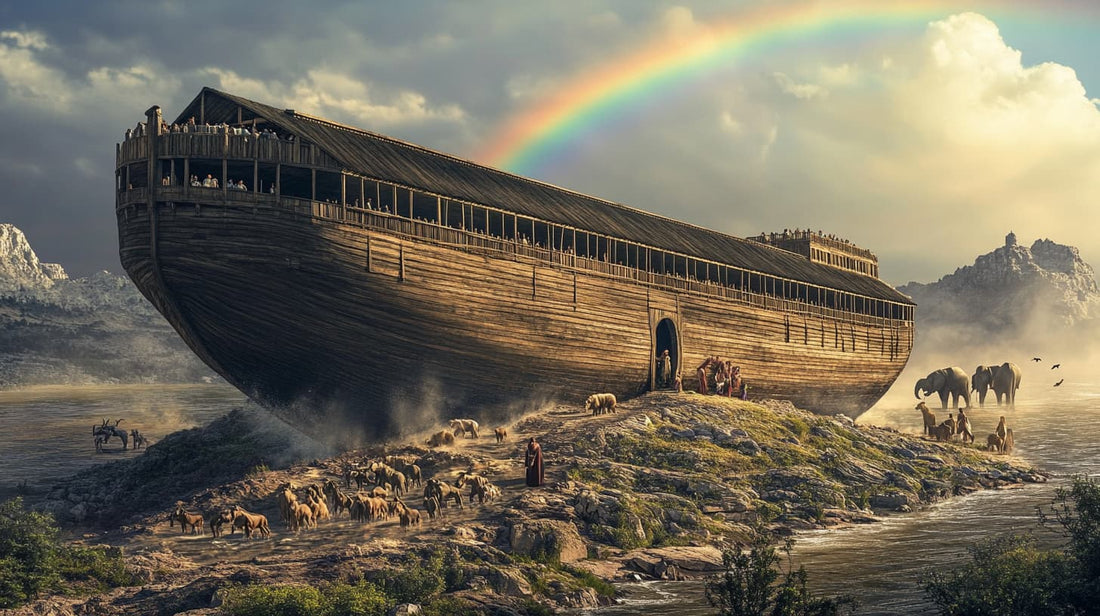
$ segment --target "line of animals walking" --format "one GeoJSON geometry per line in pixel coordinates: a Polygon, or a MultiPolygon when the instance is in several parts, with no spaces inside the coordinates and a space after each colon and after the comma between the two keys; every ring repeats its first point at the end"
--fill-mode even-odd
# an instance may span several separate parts
{"type": "Polygon", "coordinates": [[[117,438],[121,441],[123,450],[127,450],[130,441],[133,441],[133,451],[151,444],[149,440],[136,429],[132,429],[129,433],[118,427],[123,419],[119,418],[112,425],[109,419],[104,418],[101,424],[92,426],[93,443],[97,453],[103,452],[105,446],[112,437],[117,438]]]}
{"type": "MultiPolygon", "coordinates": [[[[429,519],[441,518],[451,505],[461,509],[466,505],[491,503],[501,498],[502,490],[485,476],[467,471],[460,472],[456,480],[450,483],[435,477],[425,480],[417,459],[403,456],[389,456],[380,461],[366,461],[345,465],[342,476],[343,489],[333,477],[318,484],[306,485],[303,492],[290,483],[282,484],[275,493],[279,518],[287,531],[296,533],[317,528],[321,522],[338,520],[345,511],[349,520],[361,523],[378,522],[395,519],[403,531],[421,527],[423,522],[421,511],[405,502],[413,488],[422,488],[423,506],[429,519]],[[468,491],[464,499],[463,491],[466,487],[468,491]],[[355,483],[355,492],[349,492],[355,483]]],[[[202,514],[187,511],[181,501],[169,517],[171,527],[179,523],[182,534],[204,535],[204,528],[209,528],[212,538],[222,537],[227,526],[231,536],[241,529],[246,539],[271,537],[270,523],[265,515],[247,510],[238,504],[202,514]]]]}
{"type": "MultiPolygon", "coordinates": [[[[451,504],[460,509],[464,508],[463,489],[469,487],[466,504],[493,503],[501,498],[502,490],[485,476],[462,470],[454,482],[449,483],[437,477],[425,479],[419,459],[403,456],[388,456],[381,460],[345,464],[342,471],[343,490],[332,477],[305,487],[304,493],[296,492],[292,483],[282,484],[275,494],[280,520],[288,531],[295,532],[316,528],[319,522],[338,519],[345,510],[350,520],[362,523],[379,522],[396,518],[402,531],[421,527],[423,519],[420,511],[404,502],[412,488],[422,488],[423,506],[429,519],[441,518],[451,504]],[[355,483],[355,492],[348,492],[355,483]]],[[[187,511],[181,500],[169,517],[170,527],[179,522],[181,533],[202,534],[207,527],[214,538],[222,536],[227,525],[232,536],[239,528],[247,539],[271,537],[270,525],[265,515],[246,510],[239,504],[202,514],[187,511]]],[[[451,419],[447,429],[434,433],[426,442],[431,447],[453,445],[457,435],[478,439],[481,425],[474,419],[451,419]]],[[[524,461],[526,486],[539,487],[544,483],[544,464],[540,445],[533,436],[528,442],[524,461]]],[[[616,412],[617,400],[613,393],[599,393],[588,396],[584,409],[594,416],[616,412]]],[[[503,444],[509,435],[507,429],[502,426],[494,429],[496,444],[503,444]]]]}

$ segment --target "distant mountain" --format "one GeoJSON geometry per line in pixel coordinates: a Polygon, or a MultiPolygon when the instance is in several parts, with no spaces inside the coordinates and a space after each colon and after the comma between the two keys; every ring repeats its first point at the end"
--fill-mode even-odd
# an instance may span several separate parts
{"type": "Polygon", "coordinates": [[[214,378],[214,373],[192,354],[161,316],[128,279],[102,271],[85,278],[70,279],[61,265],[41,262],[21,230],[10,224],[0,224],[0,388],[40,384],[167,382],[195,382],[214,378]]]}
{"type": "Polygon", "coordinates": [[[1100,331],[1100,293],[1093,268],[1081,260],[1077,248],[1059,244],[1047,239],[1036,240],[1030,247],[1019,245],[1014,234],[1009,233],[1004,245],[933,283],[925,284],[911,282],[897,288],[917,301],[917,332],[931,328],[950,328],[959,343],[994,342],[1006,343],[1023,342],[1034,348],[1071,340],[1082,333],[1100,331]]]}

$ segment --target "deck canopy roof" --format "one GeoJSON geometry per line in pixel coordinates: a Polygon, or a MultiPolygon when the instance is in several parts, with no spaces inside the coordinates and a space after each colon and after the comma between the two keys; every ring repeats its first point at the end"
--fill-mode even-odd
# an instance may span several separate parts
{"type": "Polygon", "coordinates": [[[914,304],[909,298],[878,279],[816,263],[794,253],[553,186],[385,136],[292,111],[277,108],[206,87],[176,118],[179,124],[192,117],[208,123],[253,123],[316,145],[344,166],[347,171],[449,198],[497,208],[552,223],[568,226],[757,272],[903,304],[914,304]]]}

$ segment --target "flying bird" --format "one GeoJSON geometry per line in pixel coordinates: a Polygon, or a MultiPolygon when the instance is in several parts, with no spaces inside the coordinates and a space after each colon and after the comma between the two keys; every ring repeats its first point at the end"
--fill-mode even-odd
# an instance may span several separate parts
{"type": "Polygon", "coordinates": [[[1059,364],[1055,364],[1051,366],[1052,371],[1054,369],[1060,368],[1060,362],[1059,364]]]}
{"type": "Polygon", "coordinates": [[[1033,357],[1031,361],[1038,362],[1042,361],[1040,357],[1033,357]]]}
{"type": "Polygon", "coordinates": [[[1054,384],[1054,387],[1057,387],[1061,385],[1064,381],[1064,379],[1062,379],[1060,380],[1054,384]]]}

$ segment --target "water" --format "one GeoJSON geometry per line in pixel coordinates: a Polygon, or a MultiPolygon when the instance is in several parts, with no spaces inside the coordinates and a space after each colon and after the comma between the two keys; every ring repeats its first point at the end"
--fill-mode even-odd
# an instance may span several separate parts
{"type": "MultiPolygon", "coordinates": [[[[1036,528],[1036,507],[1048,504],[1057,486],[1064,485],[1073,474],[1100,475],[1100,383],[1081,383],[1069,379],[1056,390],[1045,383],[1022,391],[1015,411],[999,411],[994,402],[969,413],[979,442],[992,431],[1000,414],[1005,414],[1016,435],[1016,455],[1055,475],[1050,483],[1014,489],[984,491],[906,515],[888,516],[879,524],[799,535],[795,548],[795,563],[806,565],[815,592],[856,594],[862,601],[861,614],[933,614],[916,580],[928,567],[943,568],[967,559],[966,548],[986,535],[1034,530],[1042,541],[1053,543],[1057,538],[1036,528]]],[[[135,454],[111,442],[112,453],[95,454],[91,434],[92,425],[122,417],[120,428],[137,428],[155,441],[173,431],[203,424],[244,402],[242,394],[225,385],[49,387],[0,392],[0,430],[6,437],[0,460],[0,496],[8,496],[23,479],[33,488],[41,488],[90,465],[135,454]]],[[[660,616],[711,616],[715,610],[706,604],[700,582],[649,582],[620,585],[626,593],[623,604],[598,610],[600,614],[660,616]]],[[[920,432],[922,418],[905,395],[884,401],[859,419],[860,423],[893,426],[912,433],[920,432]]]]}
{"type": "Polygon", "coordinates": [[[119,428],[128,431],[136,428],[153,442],[172,432],[204,424],[245,402],[244,395],[228,385],[121,385],[116,386],[53,386],[0,391],[0,434],[6,435],[0,454],[0,496],[8,496],[15,492],[17,485],[25,481],[31,490],[47,487],[53,482],[91,465],[136,455],[132,450],[122,451],[120,440],[112,439],[102,453],[96,453],[91,428],[108,418],[112,423],[122,417],[119,428]]]}
{"type": "MultiPolygon", "coordinates": [[[[968,560],[967,548],[985,536],[1031,531],[1042,544],[1055,546],[1061,539],[1037,525],[1037,507],[1049,505],[1057,487],[1066,486],[1074,474],[1100,475],[1100,383],[1082,383],[1069,380],[1056,390],[1048,384],[1032,385],[1028,396],[1021,396],[1014,411],[1000,409],[988,397],[986,407],[969,413],[977,441],[983,442],[1003,413],[1014,430],[1017,456],[1054,475],[1050,482],[1011,489],[982,491],[963,498],[949,500],[911,514],[887,516],[880,523],[841,530],[819,531],[798,535],[794,551],[794,563],[805,565],[814,591],[831,594],[846,593],[860,598],[859,615],[936,614],[917,582],[921,572],[931,568],[941,570],[968,560]]],[[[650,582],[620,585],[628,594],[622,605],[600,609],[597,613],[630,616],[712,616],[716,611],[705,602],[701,582],[650,582]]],[[[859,418],[859,423],[890,426],[915,434],[921,430],[921,415],[903,395],[883,402],[859,418]]]]}

